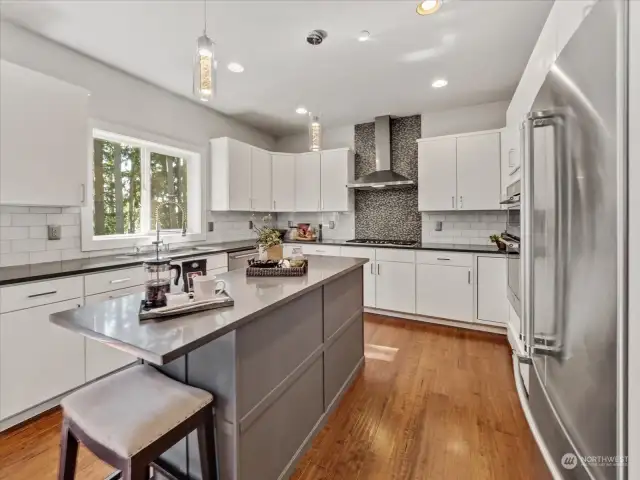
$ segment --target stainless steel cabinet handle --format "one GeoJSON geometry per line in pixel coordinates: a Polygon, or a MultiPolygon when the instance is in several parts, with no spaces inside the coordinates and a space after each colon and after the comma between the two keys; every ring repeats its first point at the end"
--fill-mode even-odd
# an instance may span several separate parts
{"type": "Polygon", "coordinates": [[[380,264],[377,264],[377,273],[379,276],[380,272],[380,264]]]}
{"type": "Polygon", "coordinates": [[[120,279],[112,280],[108,283],[113,284],[117,284],[127,282],[131,280],[131,278],[124,278],[120,279]]]}
{"type": "Polygon", "coordinates": [[[83,184],[81,184],[81,203],[83,203],[83,205],[86,201],[86,186],[83,182],[83,184]]]}
{"type": "Polygon", "coordinates": [[[442,257],[437,257],[437,260],[448,261],[452,260],[450,258],[442,257]]]}
{"type": "Polygon", "coordinates": [[[463,196],[460,196],[460,208],[463,208],[463,196]]]}
{"type": "Polygon", "coordinates": [[[56,294],[58,292],[55,290],[53,291],[51,291],[34,294],[28,295],[27,299],[28,298],[35,298],[43,296],[56,294]]]}
{"type": "Polygon", "coordinates": [[[316,252],[319,253],[326,253],[326,251],[324,250],[316,249],[316,252]]]}
{"type": "Polygon", "coordinates": [[[468,284],[471,284],[471,270],[468,270],[468,284]]]}
{"type": "Polygon", "coordinates": [[[453,196],[451,197],[452,201],[452,208],[455,208],[455,196],[453,196]]]}
{"type": "Polygon", "coordinates": [[[370,272],[373,276],[375,274],[374,271],[374,266],[372,262],[370,265],[370,272]]]}
{"type": "Polygon", "coordinates": [[[273,209],[276,210],[276,202],[274,199],[273,204],[273,209]]]}

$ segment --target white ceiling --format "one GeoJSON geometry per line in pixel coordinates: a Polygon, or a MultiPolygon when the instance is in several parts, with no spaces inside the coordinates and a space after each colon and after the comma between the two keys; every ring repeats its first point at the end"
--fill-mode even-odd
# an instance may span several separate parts
{"type": "MultiPolygon", "coordinates": [[[[208,32],[217,44],[217,55],[220,62],[218,96],[207,105],[277,136],[303,131],[306,119],[294,112],[298,104],[321,113],[325,126],[355,124],[369,121],[381,114],[406,115],[509,99],[513,93],[552,4],[550,0],[507,1],[503,0],[448,0],[436,15],[421,17],[415,13],[416,1],[319,0],[241,1],[208,1],[208,32]],[[313,47],[305,42],[306,33],[317,28],[328,31],[328,37],[321,46],[313,47]],[[246,69],[242,74],[231,73],[225,67],[230,60],[241,63],[246,69]],[[431,89],[432,80],[446,77],[450,85],[440,90],[431,89]],[[370,42],[358,42],[356,37],[363,28],[371,32],[370,42]]],[[[192,99],[192,65],[196,39],[203,30],[203,1],[70,1],[28,1],[2,3],[3,17],[65,45],[169,90],[192,99]]]]}

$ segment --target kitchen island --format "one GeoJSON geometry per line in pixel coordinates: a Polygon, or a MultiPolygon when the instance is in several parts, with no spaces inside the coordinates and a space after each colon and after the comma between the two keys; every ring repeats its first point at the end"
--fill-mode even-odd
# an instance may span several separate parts
{"type": "MultiPolygon", "coordinates": [[[[364,363],[363,326],[363,266],[368,259],[309,256],[309,273],[303,277],[246,278],[243,269],[219,275],[227,284],[227,289],[236,304],[232,307],[193,314],[159,322],[138,320],[138,311],[142,295],[136,294],[50,315],[53,323],[133,355],[153,365],[174,379],[212,392],[216,400],[216,421],[221,480],[267,480],[287,477],[364,363]]],[[[193,479],[200,479],[197,438],[192,434],[165,453],[161,459],[193,479]]]]}

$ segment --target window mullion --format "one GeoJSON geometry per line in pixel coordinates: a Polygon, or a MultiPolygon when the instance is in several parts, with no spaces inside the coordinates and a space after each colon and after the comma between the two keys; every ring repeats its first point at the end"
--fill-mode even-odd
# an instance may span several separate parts
{"type": "Polygon", "coordinates": [[[141,153],[142,157],[141,168],[141,180],[142,184],[141,201],[141,229],[144,234],[148,234],[154,229],[151,221],[151,191],[150,193],[151,186],[150,181],[151,177],[150,164],[150,152],[148,148],[143,147],[141,153]]]}

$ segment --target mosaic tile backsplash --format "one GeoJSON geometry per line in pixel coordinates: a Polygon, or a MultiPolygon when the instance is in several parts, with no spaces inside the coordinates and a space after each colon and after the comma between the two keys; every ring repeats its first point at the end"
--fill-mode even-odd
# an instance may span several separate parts
{"type": "MultiPolygon", "coordinates": [[[[355,197],[355,232],[356,238],[421,241],[421,215],[418,209],[418,193],[417,186],[403,189],[386,189],[378,191],[356,190],[355,197]]],[[[391,119],[391,170],[418,182],[418,146],[416,140],[421,137],[421,115],[391,119]]],[[[375,130],[374,123],[355,125],[355,178],[375,171],[375,130]]]]}

